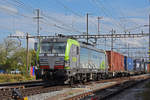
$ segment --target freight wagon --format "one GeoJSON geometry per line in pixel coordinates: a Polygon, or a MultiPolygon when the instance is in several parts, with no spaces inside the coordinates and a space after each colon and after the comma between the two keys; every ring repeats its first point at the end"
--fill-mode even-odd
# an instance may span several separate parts
{"type": "Polygon", "coordinates": [[[133,59],[129,57],[125,56],[124,57],[124,67],[126,72],[130,75],[134,75],[135,74],[134,65],[133,59]]]}
{"type": "Polygon", "coordinates": [[[107,56],[108,60],[108,64],[109,68],[108,71],[113,73],[113,78],[115,76],[116,77],[127,76],[127,73],[125,72],[124,63],[124,56],[122,54],[112,51],[106,51],[107,56]]]}

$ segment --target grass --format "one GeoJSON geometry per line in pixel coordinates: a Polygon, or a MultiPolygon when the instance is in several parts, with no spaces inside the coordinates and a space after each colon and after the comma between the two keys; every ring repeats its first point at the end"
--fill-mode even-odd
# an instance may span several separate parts
{"type": "Polygon", "coordinates": [[[20,74],[0,74],[0,83],[9,82],[21,82],[30,80],[34,80],[34,77],[32,77],[28,75],[29,76],[24,76],[20,74]]]}

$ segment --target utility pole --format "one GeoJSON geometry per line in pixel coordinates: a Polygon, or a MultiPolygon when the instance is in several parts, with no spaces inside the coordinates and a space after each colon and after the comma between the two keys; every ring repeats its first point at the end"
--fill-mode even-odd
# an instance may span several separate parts
{"type": "Polygon", "coordinates": [[[100,19],[102,19],[102,17],[98,17],[97,20],[98,18],[98,36],[100,33],[100,19]]]}
{"type": "Polygon", "coordinates": [[[114,30],[112,28],[111,34],[112,32],[111,36],[112,34],[111,41],[111,51],[113,51],[113,38],[114,30]]]}
{"type": "Polygon", "coordinates": [[[28,45],[29,41],[29,34],[27,32],[26,37],[26,44],[27,42],[26,47],[26,61],[27,73],[29,70],[29,49],[28,45]]]}
{"type": "Polygon", "coordinates": [[[37,16],[33,18],[36,19],[37,19],[37,35],[39,38],[39,44],[40,42],[40,19],[43,17],[40,17],[40,10],[38,9],[36,9],[37,15],[37,16]]]}
{"type": "Polygon", "coordinates": [[[39,22],[41,17],[40,16],[40,11],[41,10],[37,9],[36,8],[37,16],[33,18],[37,19],[37,34],[39,37],[40,33],[40,28],[39,24],[41,24],[39,22]]]}
{"type": "Polygon", "coordinates": [[[148,52],[149,58],[149,73],[150,71],[150,14],[149,17],[149,48],[148,52]]]}
{"type": "MultiPolygon", "coordinates": [[[[37,37],[38,37],[38,44],[40,44],[40,19],[43,17],[40,17],[40,10],[39,9],[36,9],[37,15],[36,17],[33,18],[37,19],[37,37]]],[[[37,60],[36,60],[37,61],[37,60]]],[[[37,63],[37,62],[36,62],[37,63]]]]}
{"type": "Polygon", "coordinates": [[[88,12],[86,18],[87,16],[87,44],[88,42],[88,14],[89,16],[88,12]]]}

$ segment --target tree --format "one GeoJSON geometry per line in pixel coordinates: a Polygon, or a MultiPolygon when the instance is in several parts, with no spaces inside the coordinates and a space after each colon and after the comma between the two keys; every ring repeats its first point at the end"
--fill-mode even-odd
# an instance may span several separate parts
{"type": "MultiPolygon", "coordinates": [[[[29,73],[27,72],[26,61],[26,49],[22,47],[20,47],[18,42],[14,40],[10,39],[9,40],[8,38],[4,40],[3,44],[0,44],[0,69],[7,70],[8,72],[12,70],[18,70],[25,74],[29,73]]],[[[29,50],[29,66],[34,66],[36,65],[35,61],[36,63],[36,54],[34,50],[29,50]]]]}
{"type": "Polygon", "coordinates": [[[7,68],[7,70],[11,69],[11,62],[12,64],[11,59],[10,61],[12,54],[13,56],[14,51],[18,49],[19,48],[18,45],[19,43],[17,41],[10,39],[7,38],[3,40],[5,41],[1,44],[0,45],[0,60],[1,58],[0,63],[0,69],[2,69],[6,70],[7,68]]]}

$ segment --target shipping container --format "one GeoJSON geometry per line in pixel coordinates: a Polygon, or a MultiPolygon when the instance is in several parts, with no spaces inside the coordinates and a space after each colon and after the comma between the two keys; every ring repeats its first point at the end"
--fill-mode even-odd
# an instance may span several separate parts
{"type": "Polygon", "coordinates": [[[114,72],[118,72],[125,71],[124,66],[124,56],[122,54],[112,51],[106,51],[107,56],[108,60],[108,64],[109,66],[108,70],[114,72]]]}
{"type": "Polygon", "coordinates": [[[150,73],[150,64],[147,64],[147,72],[150,73]]]}
{"type": "Polygon", "coordinates": [[[125,56],[124,57],[124,66],[126,71],[134,71],[133,59],[129,57],[125,56]]]}

